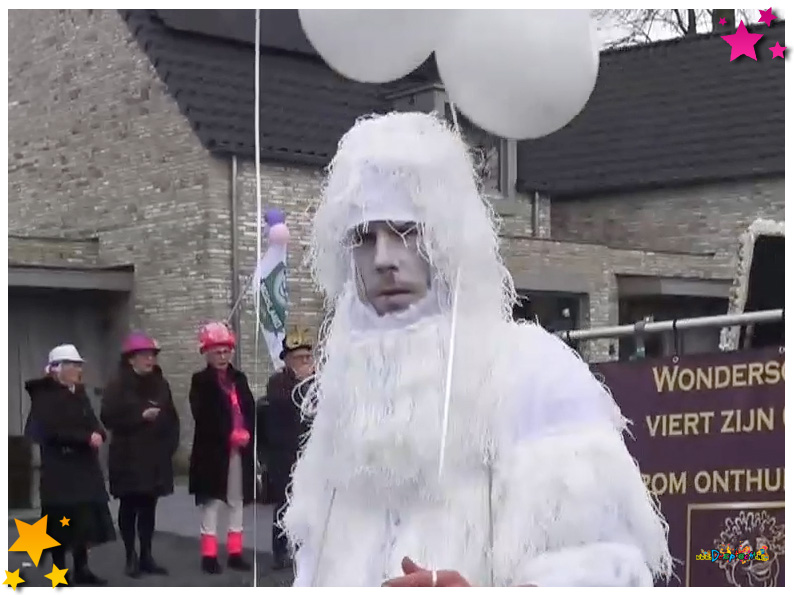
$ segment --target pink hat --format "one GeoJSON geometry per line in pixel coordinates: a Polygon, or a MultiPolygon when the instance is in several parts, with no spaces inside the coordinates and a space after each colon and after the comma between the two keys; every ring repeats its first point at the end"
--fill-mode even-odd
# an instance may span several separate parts
{"type": "Polygon", "coordinates": [[[122,347],[122,355],[129,355],[136,352],[147,351],[153,351],[157,354],[161,349],[156,341],[145,333],[140,331],[133,331],[124,341],[122,347]]]}
{"type": "Polygon", "coordinates": [[[234,334],[224,322],[209,322],[200,329],[198,338],[199,340],[199,349],[202,354],[209,348],[217,346],[227,346],[233,349],[236,345],[236,339],[234,334]]]}

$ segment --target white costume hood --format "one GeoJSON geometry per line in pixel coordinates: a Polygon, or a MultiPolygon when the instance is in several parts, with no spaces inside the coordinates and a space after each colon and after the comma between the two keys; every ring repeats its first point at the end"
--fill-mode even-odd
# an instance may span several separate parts
{"type": "Polygon", "coordinates": [[[311,258],[315,280],[334,308],[351,282],[351,258],[349,250],[340,250],[347,232],[359,223],[379,220],[412,221],[422,224],[425,253],[437,275],[436,280],[445,310],[449,309],[449,288],[453,287],[458,269],[463,273],[461,294],[469,305],[476,302],[482,314],[510,319],[515,296],[511,278],[499,255],[499,242],[491,209],[478,193],[472,163],[464,142],[443,120],[421,113],[395,113],[384,116],[362,119],[341,139],[337,153],[332,162],[313,225],[311,258]]]}

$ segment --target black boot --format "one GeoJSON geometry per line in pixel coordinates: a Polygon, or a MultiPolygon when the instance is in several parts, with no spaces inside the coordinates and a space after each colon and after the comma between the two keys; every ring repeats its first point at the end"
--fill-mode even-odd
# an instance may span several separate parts
{"type": "Polygon", "coordinates": [[[125,574],[132,578],[136,578],[140,577],[141,570],[139,560],[137,555],[135,551],[131,551],[133,552],[128,552],[126,560],[125,569],[125,574]]]}
{"type": "Polygon", "coordinates": [[[236,570],[243,571],[250,571],[252,568],[251,564],[244,559],[241,554],[234,554],[228,556],[227,564],[229,568],[236,570]]]}
{"type": "Polygon", "coordinates": [[[140,570],[142,573],[154,575],[168,575],[168,570],[165,568],[157,564],[150,553],[142,553],[140,561],[140,570]]]}
{"type": "Polygon", "coordinates": [[[88,566],[75,571],[73,581],[77,585],[106,586],[108,581],[99,577],[92,573],[88,566]]]}
{"type": "Polygon", "coordinates": [[[104,586],[108,582],[92,573],[88,566],[88,555],[87,548],[80,546],[73,551],[74,570],[73,581],[75,585],[80,585],[104,586]]]}
{"type": "Polygon", "coordinates": [[[212,557],[206,556],[202,558],[201,567],[203,572],[209,574],[222,574],[222,568],[218,561],[217,557],[212,557]]]}
{"type": "Polygon", "coordinates": [[[286,553],[282,552],[274,553],[274,558],[272,566],[272,569],[277,571],[285,569],[291,567],[291,561],[286,553]]]}

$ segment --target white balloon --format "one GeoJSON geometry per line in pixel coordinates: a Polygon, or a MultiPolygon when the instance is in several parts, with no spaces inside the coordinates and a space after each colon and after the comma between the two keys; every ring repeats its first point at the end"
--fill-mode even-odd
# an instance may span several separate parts
{"type": "Polygon", "coordinates": [[[383,83],[393,81],[409,74],[424,62],[433,51],[440,28],[446,19],[445,10],[387,10],[383,9],[353,10],[299,9],[299,16],[305,34],[313,46],[329,66],[345,77],[364,83],[383,83]]]}
{"type": "Polygon", "coordinates": [[[487,131],[505,138],[516,139],[539,138],[560,129],[578,115],[587,102],[594,88],[598,72],[599,56],[588,12],[584,10],[457,10],[449,19],[446,32],[436,46],[436,61],[449,98],[473,123],[487,131]]]}

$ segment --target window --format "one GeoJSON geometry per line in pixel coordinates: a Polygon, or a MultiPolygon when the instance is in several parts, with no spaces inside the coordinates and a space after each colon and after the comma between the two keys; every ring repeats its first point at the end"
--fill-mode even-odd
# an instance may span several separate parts
{"type": "Polygon", "coordinates": [[[534,321],[551,332],[574,330],[580,327],[581,321],[581,314],[586,296],[578,294],[546,292],[532,292],[519,290],[519,303],[514,306],[513,313],[514,320],[523,320],[534,321]]]}
{"type": "MultiPolygon", "coordinates": [[[[747,282],[747,298],[744,308],[744,312],[749,312],[785,308],[784,266],[785,256],[785,238],[781,236],[761,235],[756,239],[753,251],[753,256],[747,282]]],[[[750,325],[742,330],[742,346],[749,348],[760,348],[784,345],[784,320],[779,322],[750,325]]]]}

